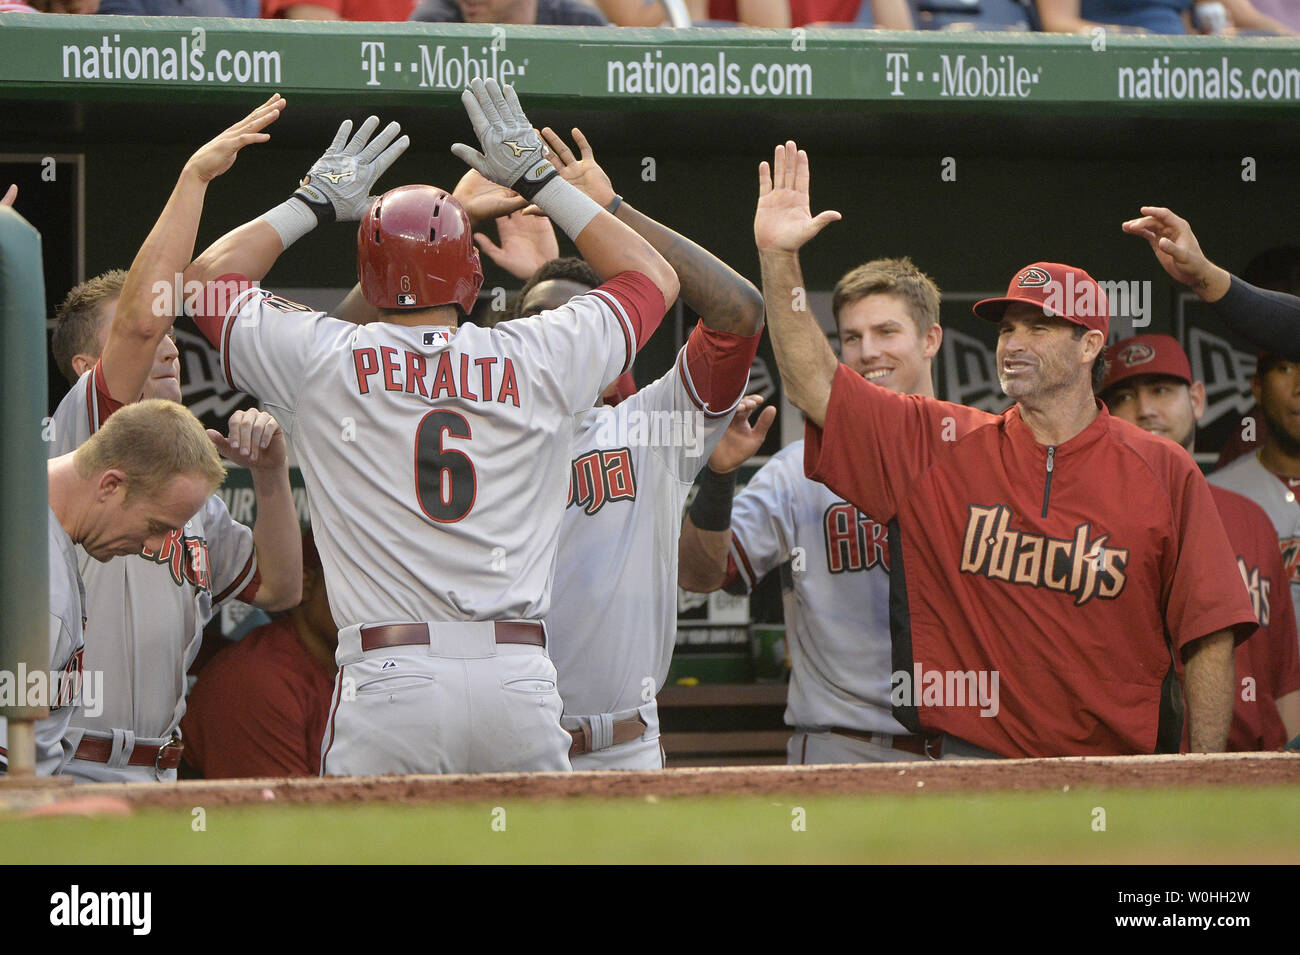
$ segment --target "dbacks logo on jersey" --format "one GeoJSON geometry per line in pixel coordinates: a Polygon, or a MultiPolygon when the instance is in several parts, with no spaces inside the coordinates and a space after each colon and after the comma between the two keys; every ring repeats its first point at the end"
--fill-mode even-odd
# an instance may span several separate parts
{"type": "Polygon", "coordinates": [[[611,450],[593,450],[573,460],[571,464],[570,484],[567,507],[581,506],[587,515],[594,515],[608,502],[624,500],[634,500],[636,496],[636,483],[630,449],[625,447],[611,450]]]}
{"type": "Polygon", "coordinates": [[[1300,537],[1293,537],[1280,540],[1282,562],[1286,576],[1292,584],[1300,585],[1300,537]]]}
{"type": "Polygon", "coordinates": [[[211,586],[209,555],[206,539],[200,536],[186,536],[182,530],[169,532],[156,555],[146,547],[141,550],[140,557],[158,564],[168,565],[172,579],[179,587],[189,583],[201,592],[210,592],[211,586]]]}
{"type": "Polygon", "coordinates": [[[1237,563],[1248,592],[1257,621],[1262,626],[1269,626],[1271,614],[1271,580],[1256,567],[1249,567],[1243,557],[1238,554],[1237,563]]]}
{"type": "Polygon", "coordinates": [[[854,506],[842,501],[828,507],[823,518],[823,525],[828,571],[833,574],[871,569],[878,566],[887,572],[889,568],[889,554],[886,527],[863,514],[854,506]]]}
{"type": "Polygon", "coordinates": [[[968,522],[962,547],[961,572],[1020,585],[1042,588],[1072,595],[1076,605],[1083,605],[1093,598],[1116,599],[1127,584],[1126,568],[1130,551],[1106,546],[1110,534],[1104,534],[1092,541],[1089,523],[1077,525],[1072,539],[1057,539],[1010,528],[1011,509],[1005,505],[980,506],[972,504],[969,508],[968,522]]]}

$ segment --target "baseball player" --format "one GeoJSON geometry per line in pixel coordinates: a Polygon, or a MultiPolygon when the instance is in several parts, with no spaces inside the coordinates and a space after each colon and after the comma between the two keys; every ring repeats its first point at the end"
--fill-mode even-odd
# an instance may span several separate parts
{"type": "MultiPolygon", "coordinates": [[[[796,563],[783,573],[786,632],[792,666],[785,721],[796,729],[786,746],[789,764],[911,760],[925,758],[925,738],[910,734],[891,714],[891,655],[889,629],[889,548],[887,528],[803,473],[804,441],[791,443],[768,461],[732,503],[736,469],[760,447],[765,429],[737,420],[710,459],[701,488],[682,527],[680,583],[687,589],[705,593],[722,588],[736,594],[747,593],[770,571],[796,558],[796,563]]],[[[894,392],[934,397],[930,362],[941,344],[939,289],[907,259],[880,259],[854,268],[838,282],[831,300],[841,343],[841,362],[864,379],[894,392]]]]}
{"type": "MultiPolygon", "coordinates": [[[[226,475],[214,447],[198,421],[180,405],[160,400],[146,400],[127,408],[74,451],[47,461],[49,490],[50,658],[52,693],[49,716],[36,724],[37,774],[50,775],[64,771],[75,750],[75,732],[68,724],[81,703],[86,602],[76,554],[80,552],[103,564],[120,563],[113,558],[138,554],[142,548],[160,548],[165,537],[185,526],[226,475]]],[[[0,771],[8,769],[6,720],[0,719],[0,771]]]]}
{"type": "Polygon", "coordinates": [[[1102,755],[1177,752],[1182,733],[1171,648],[1185,659],[1192,750],[1222,750],[1232,715],[1232,647],[1256,628],[1254,616],[1206,483],[1185,451],[1110,416],[1094,397],[1109,320],[1104,293],[1085,271],[1054,263],[1033,263],[1012,277],[1006,297],[977,303],[976,316],[998,323],[998,376],[1014,406],[1000,415],[878,388],[836,360],[814,316],[794,309],[793,289],[803,286],[797,251],[839,213],[810,214],[808,157],[789,141],[760,167],[760,197],[754,221],[770,327],[786,393],[807,416],[805,472],[888,526],[890,556],[895,715],[909,730],[936,734],[940,757],[1102,755]]]}
{"type": "MultiPolygon", "coordinates": [[[[574,770],[663,768],[655,697],[667,676],[676,635],[677,538],[686,495],[741,401],[762,330],[764,305],[756,288],[706,250],[640,212],[618,196],[580,129],[572,130],[580,158],[549,127],[541,132],[560,175],[624,222],[662,254],[680,278],[683,301],[701,316],[670,371],[644,388],[610,395],[617,383],[612,376],[605,383],[609,404],[587,409],[578,424],[571,451],[568,499],[561,528],[551,606],[545,622],[564,706],[562,724],[574,737],[569,754],[574,770]]],[[[565,271],[526,285],[520,296],[519,315],[526,318],[559,306],[582,287],[565,271]]],[[[751,412],[760,399],[746,398],[743,413],[751,412]]]]}
{"type": "Polygon", "coordinates": [[[464,209],[449,194],[429,186],[402,187],[371,200],[368,188],[409,143],[395,122],[370,141],[379,121],[372,117],[352,137],[348,121],[293,199],[224,237],[193,263],[186,276],[212,282],[231,273],[259,280],[286,246],[320,220],[359,220],[358,271],[365,298],[385,311],[382,321],[358,327],[252,289],[196,317],[234,387],[260,396],[285,425],[308,487],[313,527],[339,632],[334,702],[322,752],[322,775],[568,769],[572,737],[560,727],[561,703],[541,621],[547,612],[575,420],[628,365],[678,293],[677,276],[650,244],[558,175],[510,88],[476,80],[462,98],[484,152],[457,143],[452,150],[485,176],[535,202],[574,242],[605,284],[555,310],[493,330],[462,323],[483,279],[464,209]]]}
{"type": "MultiPolygon", "coordinates": [[[[222,602],[234,598],[270,610],[284,609],[298,601],[301,587],[301,546],[283,436],[271,415],[251,408],[231,415],[229,438],[211,432],[226,457],[250,468],[259,508],[254,532],[232,519],[222,499],[214,494],[182,529],[134,558],[100,565],[82,550],[78,555],[87,595],[86,669],[104,675],[104,704],[99,714],[79,713],[71,719],[75,756],[64,772],[82,781],[138,781],[175,778],[182,750],[178,729],[185,705],[186,672],[200,646],[202,629],[222,602]]],[[[269,138],[262,130],[278,116],[284,100],[274,97],[194,154],[185,167],[168,204],[127,274],[110,273],[73,290],[61,309],[54,344],[61,368],[79,376],[55,412],[50,455],[57,456],[80,446],[125,404],[142,396],[181,402],[178,354],[170,335],[172,296],[159,300],[157,287],[169,288],[191,257],[195,231],[177,223],[187,208],[201,208],[208,181],[228,169],[243,146],[269,138]]]]}
{"type": "MultiPolygon", "coordinates": [[[[1237,690],[1227,749],[1237,751],[1276,750],[1300,733],[1300,655],[1297,648],[1296,619],[1288,593],[1288,581],[1274,542],[1274,528],[1266,513],[1251,500],[1215,484],[1209,486],[1232,544],[1260,629],[1235,650],[1237,690]]],[[[1163,435],[1193,453],[1195,446],[1195,427],[1205,410],[1205,383],[1193,381],[1188,358],[1176,340],[1166,335],[1138,335],[1113,344],[1108,351],[1108,375],[1100,395],[1112,414],[1152,433],[1163,435]]]]}
{"type": "Polygon", "coordinates": [[[1188,222],[1164,207],[1141,207],[1142,217],[1123,223],[1123,231],[1147,239],[1160,264],[1176,280],[1190,287],[1225,323],[1262,350],[1251,383],[1253,395],[1267,424],[1259,451],[1240,458],[1210,476],[1210,482],[1233,490],[1262,506],[1276,528],[1296,614],[1300,615],[1300,462],[1300,297],[1251,286],[1208,260],[1188,222]]]}

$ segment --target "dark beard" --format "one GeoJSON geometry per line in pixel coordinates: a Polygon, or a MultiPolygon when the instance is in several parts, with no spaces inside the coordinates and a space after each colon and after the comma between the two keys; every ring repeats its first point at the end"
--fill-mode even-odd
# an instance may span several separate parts
{"type": "Polygon", "coordinates": [[[1269,429],[1269,440],[1276,445],[1281,452],[1288,457],[1300,457],[1300,437],[1291,434],[1286,428],[1281,418],[1274,417],[1265,406],[1261,405],[1261,413],[1269,429]]]}

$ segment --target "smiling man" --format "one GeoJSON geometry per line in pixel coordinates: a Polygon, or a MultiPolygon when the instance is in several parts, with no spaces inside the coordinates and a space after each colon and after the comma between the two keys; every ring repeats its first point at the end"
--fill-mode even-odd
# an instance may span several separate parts
{"type": "MultiPolygon", "coordinates": [[[[681,529],[679,583],[684,589],[704,593],[722,589],[734,594],[748,593],[766,574],[790,561],[798,548],[804,553],[799,571],[782,574],[786,632],[792,667],[785,722],[796,729],[786,747],[790,764],[896,761],[925,758],[924,738],[910,733],[891,715],[891,657],[889,627],[889,556],[887,528],[803,473],[804,441],[792,442],[767,462],[731,504],[737,469],[760,448],[767,429],[762,417],[756,428],[737,420],[709,460],[701,488],[681,529]]],[[[939,288],[907,258],[871,260],[845,274],[831,296],[843,364],[869,382],[896,392],[934,397],[931,363],[942,342],[939,288]]]]}
{"type": "Polygon", "coordinates": [[[877,387],[835,358],[813,314],[793,308],[803,282],[798,250],[840,214],[810,212],[808,156],[789,141],[759,168],[759,198],[754,223],[771,335],[786,394],[807,416],[805,472],[889,527],[892,655],[896,681],[891,701],[895,718],[915,733],[935,734],[940,757],[1106,755],[1177,752],[1183,731],[1170,646],[1186,660],[1191,749],[1200,752],[1223,750],[1232,716],[1232,644],[1255,629],[1254,615],[1205,480],[1185,451],[1110,416],[1092,395],[1110,320],[1102,292],[1063,299],[1061,288],[1097,287],[1084,270],[1054,263],[1036,262],[1013,275],[1006,296],[977,303],[976,316],[999,324],[997,359],[1001,386],[1016,405],[1000,415],[877,387]],[[975,686],[999,687],[991,702],[975,686]]]}

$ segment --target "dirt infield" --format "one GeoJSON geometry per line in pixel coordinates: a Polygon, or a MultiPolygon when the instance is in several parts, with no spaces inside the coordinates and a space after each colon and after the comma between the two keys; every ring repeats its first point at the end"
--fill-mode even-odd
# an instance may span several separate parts
{"type": "Polygon", "coordinates": [[[139,807],[177,807],[278,803],[340,804],[376,801],[410,803],[485,801],[506,799],[557,800],[590,797],[597,798],[791,794],[856,794],[963,791],[1021,791],[1092,788],[1153,788],[1228,785],[1242,786],[1300,784],[1300,755],[1262,753],[1102,758],[921,762],[843,766],[773,766],[673,769],[653,772],[510,774],[352,778],[189,781],[170,784],[103,784],[68,787],[23,787],[10,782],[0,787],[0,808],[21,811],[70,799],[105,797],[139,807]]]}

